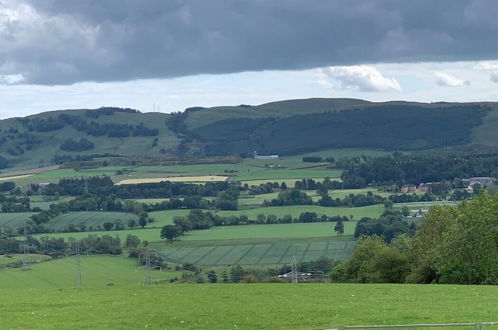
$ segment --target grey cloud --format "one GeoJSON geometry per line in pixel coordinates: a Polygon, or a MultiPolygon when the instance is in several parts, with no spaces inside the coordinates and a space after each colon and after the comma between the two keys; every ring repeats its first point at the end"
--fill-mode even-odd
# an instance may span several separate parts
{"type": "Polygon", "coordinates": [[[490,75],[490,80],[495,83],[498,83],[498,72],[491,72],[490,75]]]}
{"type": "Polygon", "coordinates": [[[491,0],[426,0],[408,1],[386,0],[322,0],[312,1],[290,0],[283,1],[271,0],[92,0],[79,1],[57,0],[0,0],[0,75],[23,75],[25,83],[46,84],[67,84],[83,81],[115,81],[148,78],[164,78],[206,73],[227,73],[244,71],[276,69],[281,70],[387,62],[440,61],[498,59],[497,31],[498,2],[491,0]]]}

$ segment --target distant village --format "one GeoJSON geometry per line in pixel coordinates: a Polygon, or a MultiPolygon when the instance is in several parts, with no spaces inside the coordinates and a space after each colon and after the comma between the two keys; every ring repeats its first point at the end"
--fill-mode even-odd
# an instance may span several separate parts
{"type": "MultiPolygon", "coordinates": [[[[498,180],[496,178],[488,177],[471,177],[473,178],[462,180],[465,182],[467,191],[472,193],[476,186],[482,187],[486,187],[494,183],[498,180]]],[[[408,184],[403,185],[400,190],[403,193],[415,193],[419,192],[424,193],[431,193],[431,187],[433,183],[422,183],[418,185],[408,184]]]]}

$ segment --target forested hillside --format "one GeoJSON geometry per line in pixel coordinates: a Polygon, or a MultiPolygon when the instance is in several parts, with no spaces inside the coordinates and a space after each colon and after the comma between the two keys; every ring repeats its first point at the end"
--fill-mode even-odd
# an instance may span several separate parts
{"type": "Polygon", "coordinates": [[[498,147],[498,137],[492,128],[497,119],[498,107],[495,103],[435,103],[431,104],[400,102],[376,103],[352,99],[307,99],[274,102],[256,106],[246,105],[208,108],[194,107],[182,112],[170,114],[158,113],[142,113],[138,110],[106,107],[93,110],[68,110],[47,112],[22,118],[13,118],[0,121],[0,168],[33,168],[95,157],[171,157],[237,155],[250,156],[254,150],[261,154],[274,153],[285,155],[311,152],[329,148],[366,148],[390,150],[419,150],[477,144],[498,147]]]}

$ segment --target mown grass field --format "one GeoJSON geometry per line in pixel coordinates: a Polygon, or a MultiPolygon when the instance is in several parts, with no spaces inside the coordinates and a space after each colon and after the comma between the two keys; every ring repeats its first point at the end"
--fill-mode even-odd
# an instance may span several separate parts
{"type": "Polygon", "coordinates": [[[245,214],[251,219],[256,219],[258,214],[271,215],[275,215],[278,217],[282,217],[286,215],[290,215],[297,218],[302,212],[315,212],[319,216],[323,215],[332,216],[340,215],[341,216],[348,216],[353,215],[353,220],[358,220],[364,217],[378,217],[384,210],[384,206],[379,204],[380,205],[374,205],[362,207],[324,207],[313,205],[299,205],[280,207],[263,207],[233,211],[220,211],[217,213],[221,216],[229,216],[234,215],[239,216],[245,214]]]}
{"type": "Polygon", "coordinates": [[[202,266],[227,266],[239,264],[240,265],[265,265],[288,264],[292,263],[293,257],[298,262],[315,260],[323,256],[336,261],[341,261],[347,258],[351,253],[355,245],[355,241],[351,240],[339,240],[303,241],[292,242],[290,239],[289,242],[281,241],[268,241],[267,243],[214,245],[196,246],[178,246],[166,247],[155,249],[166,261],[183,264],[184,263],[190,263],[202,266]]]}
{"type": "Polygon", "coordinates": [[[194,329],[320,329],[335,328],[348,325],[477,322],[496,320],[498,315],[498,287],[493,286],[342,284],[172,284],[168,285],[124,287],[120,286],[92,289],[66,289],[62,290],[44,289],[3,289],[0,298],[0,311],[2,327],[7,328],[114,329],[194,329]]]}
{"type": "Polygon", "coordinates": [[[191,211],[187,209],[181,209],[179,210],[170,210],[158,211],[150,212],[148,213],[150,217],[154,218],[155,220],[154,222],[147,225],[149,227],[161,227],[165,225],[172,224],[173,224],[173,221],[174,217],[179,216],[185,216],[191,211]]]}
{"type": "MultiPolygon", "coordinates": [[[[198,241],[221,240],[253,239],[268,238],[302,238],[327,237],[336,236],[334,230],[335,222],[318,222],[316,223],[301,223],[279,224],[243,225],[235,226],[221,226],[215,227],[205,230],[197,230],[188,232],[180,239],[184,241],[198,241]]],[[[345,230],[344,235],[353,235],[356,224],[356,221],[349,221],[344,223],[345,230]]]]}

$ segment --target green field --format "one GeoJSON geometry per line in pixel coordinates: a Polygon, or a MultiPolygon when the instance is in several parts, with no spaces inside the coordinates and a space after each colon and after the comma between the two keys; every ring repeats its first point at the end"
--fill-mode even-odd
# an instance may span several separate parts
{"type": "Polygon", "coordinates": [[[129,220],[134,220],[138,223],[138,218],[135,214],[120,212],[105,212],[85,211],[80,212],[72,212],[65,214],[59,216],[50,220],[47,224],[47,226],[54,229],[59,231],[62,230],[71,224],[76,225],[83,223],[88,227],[96,228],[106,222],[114,223],[116,221],[120,221],[126,227],[129,220]]]}
{"type": "MultiPolygon", "coordinates": [[[[253,195],[240,195],[238,202],[239,207],[245,209],[250,208],[254,208],[260,206],[265,200],[270,201],[277,198],[279,193],[278,192],[274,192],[270,193],[253,195]]],[[[334,199],[338,198],[342,199],[347,196],[351,194],[365,194],[369,192],[385,197],[389,196],[391,193],[382,192],[369,188],[365,188],[363,189],[354,189],[332,190],[328,192],[329,196],[334,199]]],[[[321,196],[317,194],[315,190],[303,190],[306,194],[310,196],[315,203],[321,198],[321,196]]]]}
{"type": "MultiPolygon", "coordinates": [[[[135,219],[134,220],[138,221],[138,217],[134,214],[121,212],[106,212],[84,211],[79,212],[72,212],[61,215],[49,220],[46,225],[47,227],[58,231],[63,231],[69,224],[76,225],[83,223],[88,227],[92,226],[94,229],[106,222],[112,222],[120,220],[124,226],[127,226],[129,220],[135,219]]],[[[24,223],[30,219],[30,216],[37,213],[26,213],[0,213],[0,227],[8,227],[13,229],[21,227],[24,223]]]]}
{"type": "MultiPolygon", "coordinates": [[[[197,230],[188,232],[183,236],[181,236],[181,240],[188,241],[230,240],[245,239],[276,238],[301,238],[324,237],[330,237],[336,235],[334,231],[335,222],[318,222],[314,223],[301,223],[279,224],[246,225],[232,226],[219,226],[204,230],[197,230]]],[[[356,221],[344,222],[345,231],[344,235],[353,235],[356,224],[356,221]]]]}
{"type": "Polygon", "coordinates": [[[24,212],[22,213],[0,213],[0,227],[2,227],[17,228],[21,226],[30,219],[30,217],[37,213],[24,212]]]}
{"type": "MultiPolygon", "coordinates": [[[[74,258],[64,258],[60,259],[34,264],[31,270],[23,270],[19,268],[4,269],[0,269],[0,289],[15,288],[71,288],[74,284],[74,275],[75,267],[74,258]]],[[[86,287],[103,287],[111,283],[118,285],[138,285],[145,277],[145,270],[141,267],[137,267],[137,260],[127,258],[120,256],[103,256],[81,256],[82,275],[83,281],[86,287]]]]}
{"type": "Polygon", "coordinates": [[[315,260],[323,256],[336,261],[341,261],[347,258],[351,253],[355,245],[355,241],[349,240],[332,240],[311,241],[295,241],[297,242],[269,241],[266,243],[246,244],[242,243],[222,245],[186,246],[176,246],[156,249],[165,260],[177,263],[191,263],[202,266],[228,266],[236,264],[245,265],[262,265],[291,264],[294,257],[298,262],[315,260]]]}
{"type": "Polygon", "coordinates": [[[255,168],[239,173],[236,178],[237,180],[241,181],[266,180],[271,182],[291,179],[296,180],[300,180],[304,178],[339,178],[342,172],[341,170],[321,168],[297,169],[273,169],[261,168],[259,169],[255,168]]]}
{"type": "Polygon", "coordinates": [[[72,238],[76,239],[80,239],[93,235],[99,236],[108,235],[114,237],[119,237],[123,243],[128,234],[134,235],[138,236],[141,240],[146,240],[150,242],[158,242],[163,241],[160,237],[160,229],[156,228],[152,228],[140,229],[136,229],[119,230],[103,231],[83,232],[61,233],[57,233],[35,234],[34,236],[38,238],[43,237],[51,237],[68,239],[72,238]]]}
{"type": "Polygon", "coordinates": [[[280,207],[264,207],[234,211],[220,211],[217,213],[221,216],[229,216],[234,215],[239,216],[245,214],[251,219],[256,219],[258,214],[271,215],[275,215],[278,217],[282,217],[286,215],[290,215],[297,218],[302,212],[315,212],[319,216],[323,215],[332,216],[340,215],[341,216],[348,216],[353,215],[353,220],[358,220],[364,217],[378,217],[384,210],[384,206],[379,204],[380,205],[374,205],[362,207],[324,207],[313,205],[299,205],[280,207]]]}
{"type": "Polygon", "coordinates": [[[169,210],[159,211],[149,212],[148,215],[156,220],[152,223],[148,224],[148,227],[161,227],[165,225],[172,224],[173,224],[173,221],[174,217],[179,216],[184,216],[186,215],[191,211],[187,209],[181,209],[179,210],[169,210]]]}
{"type": "Polygon", "coordinates": [[[113,287],[77,290],[29,289],[3,289],[0,298],[0,311],[2,328],[36,328],[47,329],[56,327],[60,329],[194,329],[327,329],[350,325],[479,322],[498,320],[498,287],[491,286],[346,284],[214,284],[172,284],[147,287],[142,286],[124,287],[120,285],[113,287]]]}

